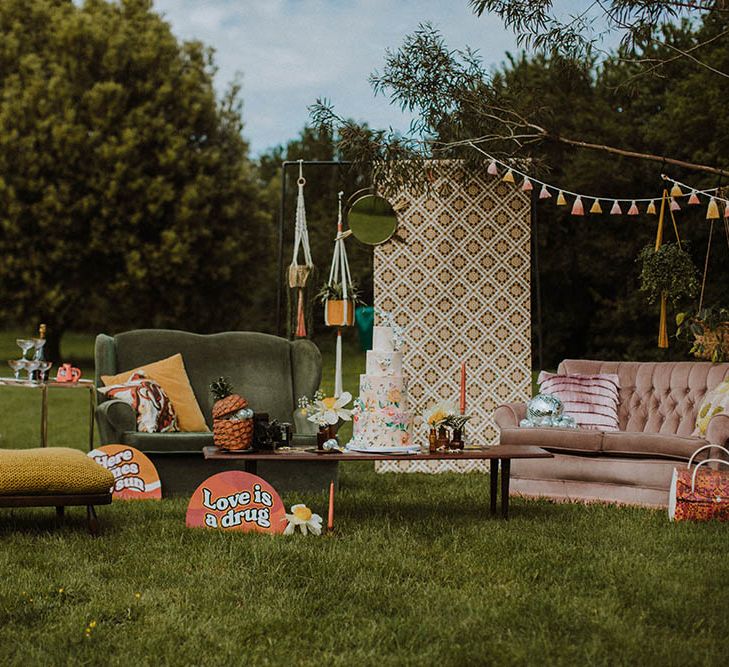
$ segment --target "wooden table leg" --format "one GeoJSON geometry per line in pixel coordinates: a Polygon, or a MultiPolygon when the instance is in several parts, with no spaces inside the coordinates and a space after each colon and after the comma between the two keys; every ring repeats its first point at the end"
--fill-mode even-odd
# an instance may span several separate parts
{"type": "Polygon", "coordinates": [[[501,462],[501,502],[502,518],[506,520],[508,517],[509,493],[510,471],[510,467],[511,459],[503,459],[501,462]]]}
{"type": "Polygon", "coordinates": [[[92,451],[94,448],[94,431],[95,409],[95,404],[94,400],[96,388],[91,386],[89,393],[90,397],[90,402],[89,443],[89,451],[92,451]]]}
{"type": "Polygon", "coordinates": [[[47,387],[44,383],[41,390],[41,432],[40,437],[41,443],[41,447],[47,447],[48,412],[48,398],[47,387]]]}
{"type": "Polygon", "coordinates": [[[88,528],[91,535],[95,537],[97,536],[99,531],[98,526],[98,521],[94,506],[88,504],[87,509],[87,516],[88,528]]]}
{"type": "Polygon", "coordinates": [[[498,477],[499,465],[499,460],[495,458],[490,460],[490,511],[492,515],[495,515],[497,511],[498,477]]]}
{"type": "Polygon", "coordinates": [[[59,523],[63,522],[64,516],[65,507],[63,506],[56,506],[56,516],[57,520],[59,523]]]}

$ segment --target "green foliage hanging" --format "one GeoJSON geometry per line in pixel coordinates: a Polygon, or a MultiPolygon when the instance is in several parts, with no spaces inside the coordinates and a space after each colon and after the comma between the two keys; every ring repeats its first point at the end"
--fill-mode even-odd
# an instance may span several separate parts
{"type": "Polygon", "coordinates": [[[657,251],[654,245],[645,246],[640,252],[637,261],[642,262],[642,268],[640,276],[641,291],[645,293],[648,303],[652,304],[660,301],[663,292],[675,308],[680,302],[694,298],[697,294],[699,289],[698,272],[689,254],[676,243],[664,243],[657,251]]]}

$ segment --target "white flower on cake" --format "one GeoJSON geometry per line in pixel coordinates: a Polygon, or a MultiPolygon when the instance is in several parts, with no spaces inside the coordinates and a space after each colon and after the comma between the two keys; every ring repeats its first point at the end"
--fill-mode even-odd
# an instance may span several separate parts
{"type": "Polygon", "coordinates": [[[308,420],[316,423],[321,426],[332,425],[337,424],[340,419],[347,421],[351,419],[352,411],[344,407],[351,401],[352,397],[350,393],[345,391],[338,398],[332,397],[321,398],[313,403],[312,414],[308,416],[308,420]]]}
{"type": "Polygon", "coordinates": [[[321,535],[322,529],[322,516],[315,514],[304,504],[298,504],[291,507],[291,514],[285,514],[288,524],[284,531],[284,535],[292,535],[295,531],[296,526],[300,527],[301,532],[305,535],[310,532],[315,535],[321,535]]]}

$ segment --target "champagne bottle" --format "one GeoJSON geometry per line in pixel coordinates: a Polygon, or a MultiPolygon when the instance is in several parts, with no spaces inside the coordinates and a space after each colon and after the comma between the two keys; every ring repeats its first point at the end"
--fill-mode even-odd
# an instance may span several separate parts
{"type": "MultiPolygon", "coordinates": [[[[38,340],[44,342],[36,345],[34,359],[42,362],[46,360],[45,351],[46,329],[46,324],[40,323],[39,330],[38,340]]],[[[48,371],[38,370],[33,373],[35,381],[45,382],[47,381],[48,371]]]]}

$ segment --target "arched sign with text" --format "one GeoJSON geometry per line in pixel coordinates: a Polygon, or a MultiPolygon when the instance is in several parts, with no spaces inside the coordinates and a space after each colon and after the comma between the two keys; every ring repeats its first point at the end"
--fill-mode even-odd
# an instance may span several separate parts
{"type": "Polygon", "coordinates": [[[111,444],[102,446],[91,451],[88,455],[114,475],[114,484],[112,488],[112,499],[117,500],[134,500],[151,499],[160,500],[162,496],[160,478],[155,466],[147,456],[135,448],[127,445],[117,444],[111,444]]]}
{"type": "Polygon", "coordinates": [[[282,534],[287,524],[284,505],[279,495],[269,483],[255,475],[239,471],[225,471],[211,476],[200,485],[193,494],[189,503],[186,518],[186,527],[203,527],[229,531],[258,532],[277,534],[282,534]]]}

